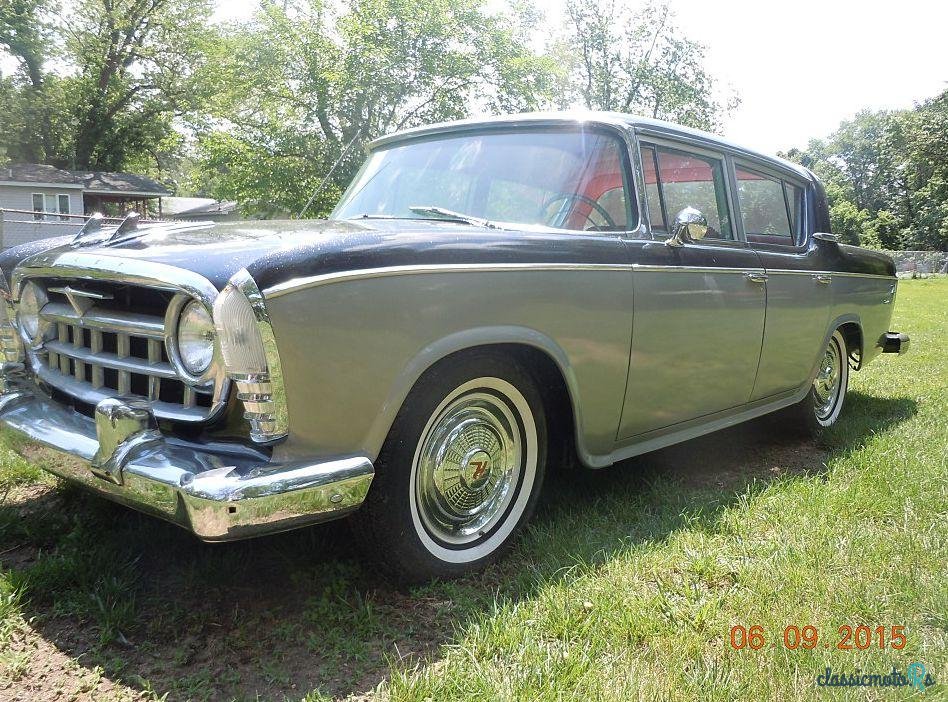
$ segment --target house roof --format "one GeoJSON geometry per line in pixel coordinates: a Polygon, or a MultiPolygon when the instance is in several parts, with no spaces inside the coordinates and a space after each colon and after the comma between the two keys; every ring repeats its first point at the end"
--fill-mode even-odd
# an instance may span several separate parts
{"type": "Polygon", "coordinates": [[[48,184],[81,186],[82,182],[78,177],[76,173],[56,168],[45,164],[18,163],[0,167],[0,182],[8,182],[38,184],[48,184]]]}
{"type": "Polygon", "coordinates": [[[90,171],[73,171],[73,173],[81,179],[87,192],[101,194],[166,196],[172,192],[153,179],[137,174],[122,172],[90,171]]]}
{"type": "Polygon", "coordinates": [[[46,164],[18,163],[0,167],[0,182],[73,187],[81,187],[87,192],[95,194],[122,195],[153,197],[164,197],[172,193],[155,179],[133,173],[98,171],[71,171],[57,168],[46,164]]]}

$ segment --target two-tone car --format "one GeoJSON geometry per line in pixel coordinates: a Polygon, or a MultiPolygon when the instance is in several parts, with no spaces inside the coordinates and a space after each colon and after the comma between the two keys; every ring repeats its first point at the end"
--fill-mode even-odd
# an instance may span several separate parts
{"type": "Polygon", "coordinates": [[[530,518],[551,462],[597,468],[779,410],[793,426],[815,433],[835,423],[843,407],[850,373],[886,352],[905,352],[909,338],[889,330],[897,283],[893,262],[884,255],[841,244],[831,235],[825,191],[811,171],[690,129],[620,113],[530,114],[435,125],[384,136],[370,144],[366,161],[328,220],[141,225],[133,217],[114,227],[93,218],[75,238],[39,242],[2,253],[0,340],[4,355],[0,424],[46,449],[45,468],[114,500],[179,524],[208,542],[236,539],[348,516],[365,551],[402,582],[456,576],[496,559],[530,518]]]}

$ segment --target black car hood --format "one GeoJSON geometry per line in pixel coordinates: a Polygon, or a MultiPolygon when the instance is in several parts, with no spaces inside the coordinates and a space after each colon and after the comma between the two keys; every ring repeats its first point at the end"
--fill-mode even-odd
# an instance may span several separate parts
{"type": "Polygon", "coordinates": [[[339,271],[418,264],[451,264],[471,262],[504,263],[525,261],[544,262],[594,262],[615,263],[614,238],[593,236],[579,241],[565,233],[512,231],[438,220],[362,219],[341,221],[321,220],[261,221],[208,224],[202,227],[186,228],[163,227],[143,228],[141,235],[119,243],[104,243],[74,246],[69,239],[46,240],[17,247],[0,254],[0,266],[9,281],[14,266],[47,266],[76,253],[126,261],[145,261],[187,269],[203,276],[220,290],[237,271],[246,268],[262,289],[301,277],[339,271]]]}
{"type": "Polygon", "coordinates": [[[28,266],[52,262],[60,255],[74,252],[129,261],[144,261],[184,268],[203,275],[218,289],[222,288],[233,274],[255,262],[281,252],[315,247],[366,229],[361,225],[330,221],[264,221],[217,224],[213,223],[191,228],[160,227],[142,227],[142,234],[118,243],[108,242],[74,245],[70,237],[34,242],[6,251],[0,261],[8,280],[13,267],[20,264],[28,266]]]}

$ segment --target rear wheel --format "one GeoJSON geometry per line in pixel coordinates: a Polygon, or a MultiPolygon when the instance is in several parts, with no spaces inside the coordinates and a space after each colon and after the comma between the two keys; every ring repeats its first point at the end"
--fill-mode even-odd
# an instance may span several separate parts
{"type": "Polygon", "coordinates": [[[451,578],[479,568],[497,558],[509,545],[533,512],[545,472],[546,452],[546,425],[541,396],[530,373],[514,361],[499,355],[484,352],[441,365],[422,378],[407,398],[376,463],[376,476],[365,504],[352,518],[355,531],[368,554],[399,582],[412,583],[437,578],[451,578]]]}
{"type": "Polygon", "coordinates": [[[787,409],[783,414],[790,422],[790,428],[798,433],[814,436],[819,436],[826,428],[835,424],[843,407],[848,386],[849,374],[847,347],[841,332],[837,329],[828,342],[809,392],[801,402],[787,409]]]}

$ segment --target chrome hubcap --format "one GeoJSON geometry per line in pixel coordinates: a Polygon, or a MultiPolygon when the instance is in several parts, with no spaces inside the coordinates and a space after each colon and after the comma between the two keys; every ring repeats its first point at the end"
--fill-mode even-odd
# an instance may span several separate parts
{"type": "Polygon", "coordinates": [[[824,421],[831,416],[836,405],[841,386],[842,366],[843,361],[836,342],[831,340],[821,362],[820,369],[813,384],[815,399],[815,409],[817,417],[824,421]]]}
{"type": "Polygon", "coordinates": [[[433,537],[452,544],[467,544],[484,536],[503,515],[512,500],[522,461],[523,449],[517,421],[511,409],[503,400],[489,393],[473,392],[456,399],[440,412],[423,439],[418,457],[415,488],[419,515],[425,527],[433,537]]]}

